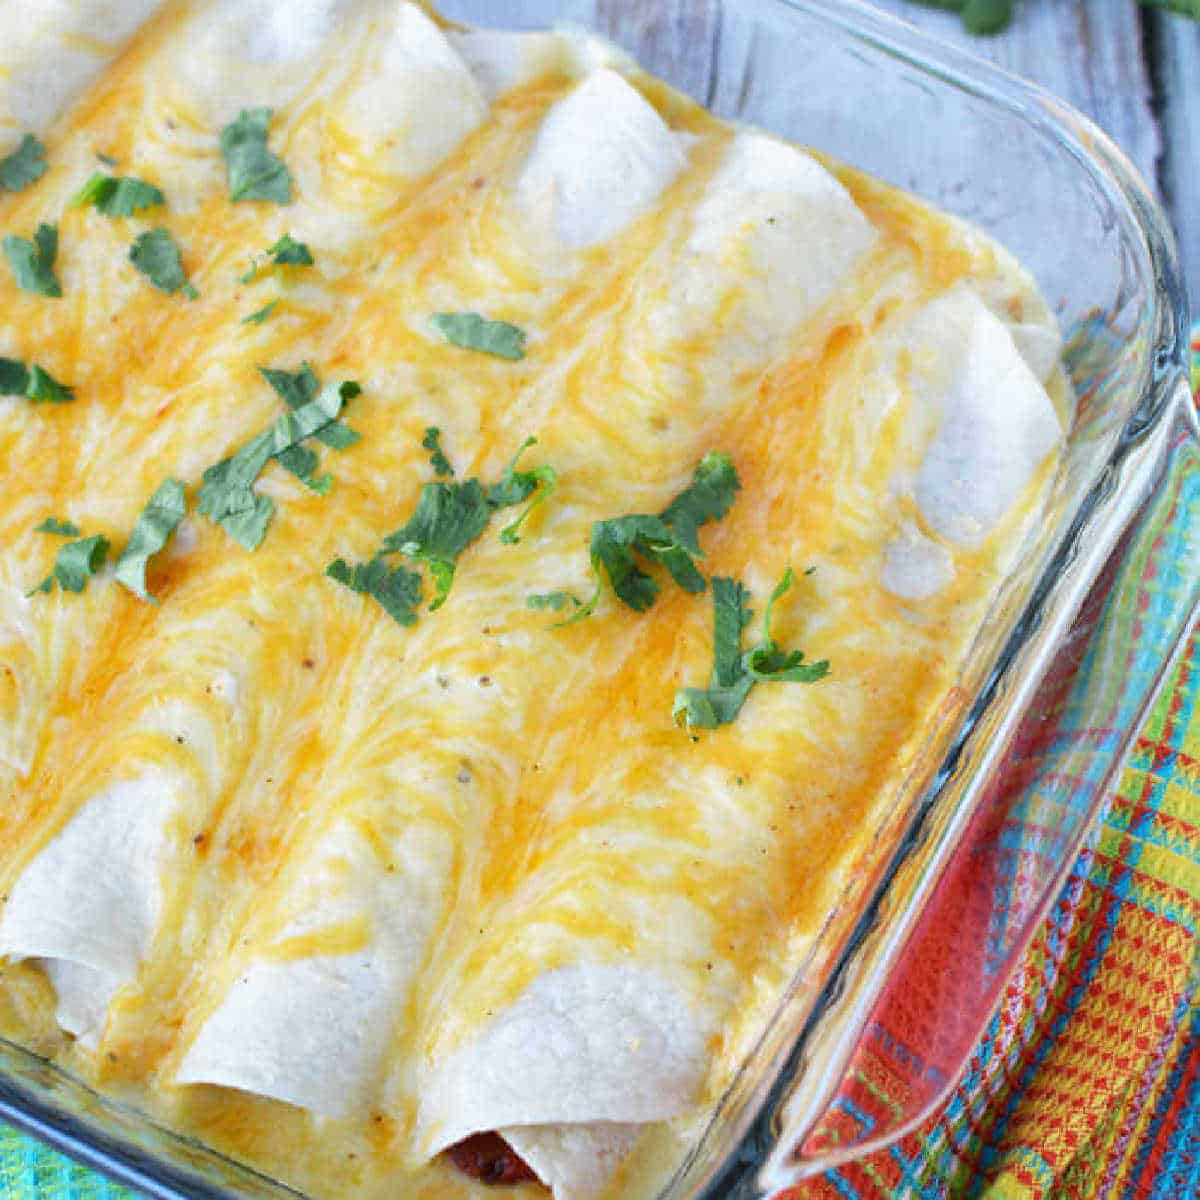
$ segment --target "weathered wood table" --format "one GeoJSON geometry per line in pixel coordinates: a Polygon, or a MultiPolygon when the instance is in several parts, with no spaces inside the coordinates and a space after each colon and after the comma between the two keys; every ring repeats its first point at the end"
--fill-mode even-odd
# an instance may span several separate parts
{"type": "MultiPolygon", "coordinates": [[[[1115,139],[1167,206],[1177,230],[1194,316],[1200,320],[1200,23],[1138,5],[1137,0],[1017,0],[1015,20],[1006,32],[991,38],[968,36],[956,14],[931,10],[906,0],[873,0],[884,9],[1045,86],[1087,114],[1115,139]]],[[[673,77],[682,82],[706,70],[701,58],[719,19],[720,0],[576,0],[569,5],[572,16],[609,33],[624,33],[628,45],[643,44],[644,57],[660,65],[678,57],[680,70],[673,77]]]]}

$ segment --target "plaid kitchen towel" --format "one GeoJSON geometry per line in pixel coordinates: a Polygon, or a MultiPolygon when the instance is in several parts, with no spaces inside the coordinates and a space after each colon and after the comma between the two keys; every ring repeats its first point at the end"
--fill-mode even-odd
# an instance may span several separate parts
{"type": "MultiPolygon", "coordinates": [[[[1200,1197],[1200,638],[1198,634],[1179,662],[1141,733],[1098,836],[1076,864],[1064,892],[1027,953],[966,1075],[938,1117],[899,1144],[793,1189],[777,1200],[948,1200],[964,1196],[989,1200],[1193,1200],[1200,1197]]],[[[113,1200],[130,1193],[0,1124],[0,1195],[5,1200],[113,1200]]],[[[921,1020],[936,1019],[936,1001],[924,994],[881,1035],[888,1045],[861,1080],[865,1111],[898,1105],[907,1087],[905,1071],[921,1070],[921,1020]]],[[[1154,588],[1169,586],[1170,572],[1157,560],[1171,549],[1156,544],[1140,567],[1145,583],[1138,603],[1152,603],[1154,588]]],[[[1193,386],[1200,395],[1200,331],[1193,345],[1193,386]]],[[[951,953],[964,932],[961,924],[946,928],[944,950],[951,953]]]]}

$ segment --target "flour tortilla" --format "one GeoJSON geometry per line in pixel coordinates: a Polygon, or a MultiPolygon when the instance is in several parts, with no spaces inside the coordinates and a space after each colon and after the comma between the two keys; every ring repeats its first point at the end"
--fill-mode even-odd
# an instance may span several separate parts
{"type": "Polygon", "coordinates": [[[0,154],[7,154],[25,133],[42,134],[76,97],[116,58],[135,31],[160,7],[165,0],[38,0],[33,4],[10,1],[0,13],[0,154]]]}
{"type": "Polygon", "coordinates": [[[675,1117],[691,1105],[708,1064],[705,1036],[695,1014],[675,989],[648,967],[582,962],[541,974],[510,1008],[499,1014],[473,1040],[435,1068],[423,1095],[420,1114],[422,1150],[431,1156],[476,1132],[498,1130],[553,1189],[557,1200],[585,1200],[601,1191],[640,1133],[638,1126],[675,1117]]]}
{"type": "Polygon", "coordinates": [[[445,829],[421,819],[393,827],[384,861],[375,839],[368,839],[344,813],[329,826],[320,828],[290,866],[288,881],[262,916],[261,935],[253,939],[221,1001],[186,1051],[175,1082],[216,1084],[278,1099],[324,1117],[343,1117],[365,1104],[381,1074],[398,1015],[408,999],[410,986],[427,956],[430,937],[445,904],[453,850],[445,829]],[[278,945],[356,923],[363,929],[366,944],[349,952],[279,958],[278,945]]]}
{"type": "Polygon", "coordinates": [[[552,107],[542,124],[516,185],[517,201],[531,222],[548,225],[562,243],[578,249],[613,238],[636,218],[649,211],[686,162],[687,137],[673,132],[640,93],[614,70],[603,68],[595,71],[552,107]]]}
{"type": "Polygon", "coordinates": [[[0,954],[16,960],[31,958],[40,960],[58,991],[58,1024],[91,1046],[97,1041],[112,994],[134,978],[157,925],[162,897],[160,879],[167,841],[166,827],[178,781],[163,771],[150,771],[136,778],[110,785],[85,804],[19,876],[0,917],[0,954]]]}
{"type": "Polygon", "coordinates": [[[931,531],[956,545],[975,546],[985,539],[1025,490],[1038,468],[1061,440],[1062,430],[1054,405],[1006,327],[967,285],[960,285],[931,302],[912,320],[907,339],[911,354],[914,419],[932,423],[933,429],[912,487],[916,502],[931,531]]]}

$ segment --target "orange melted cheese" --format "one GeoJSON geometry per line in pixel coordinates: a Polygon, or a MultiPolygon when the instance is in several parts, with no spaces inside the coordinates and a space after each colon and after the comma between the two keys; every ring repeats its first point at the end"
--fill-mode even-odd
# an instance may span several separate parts
{"type": "Polygon", "coordinates": [[[894,504],[887,485],[904,453],[898,412],[864,439],[859,395],[879,332],[962,279],[1008,279],[1015,304],[1034,303],[1028,286],[995,248],[909,198],[843,168],[835,171],[881,236],[868,257],[772,363],[734,371],[716,396],[707,380],[724,347],[721,309],[706,332],[665,344],[651,329],[694,210],[730,138],[723,125],[649,79],[639,85],[673,127],[696,136],[685,168],[650,211],[567,270],[551,270],[514,215],[510,185],[545,111],[572,83],[552,76],[508,92],[431,176],[398,181],[338,119],[340,95],[369,63],[366,35],[273,119],[272,144],[298,178],[299,208],[229,203],[213,129],[162,80],[159,61],[185,10],[172,4],[47,138],[51,170],[23,194],[0,196],[0,226],[27,237],[41,219],[59,221],[61,301],[26,294],[0,269],[1,352],[41,364],[77,391],[70,406],[10,404],[0,418],[0,581],[22,592],[47,573],[58,545],[31,528],[51,512],[121,545],[149,494],[169,475],[189,482],[280,413],[257,368],[311,362],[323,379],[356,378],[364,388],[343,417],[363,438],[347,452],[319,451],[335,487],[320,498],[272,463],[259,485],[278,505],[263,546],[250,554],[197,514],[150,570],[153,608],[101,575],[81,595],[34,596],[0,630],[0,896],[91,796],[142,771],[166,772],[175,790],[161,912],[135,982],[118,991],[94,1054],[53,1033],[53,995],[34,965],[3,968],[0,1015],[9,1032],[190,1132],[321,1195],[467,1196],[478,1189],[440,1164],[416,1166],[414,1060],[463,1041],[542,973],[578,953],[659,963],[713,1020],[704,1104],[715,1099],[873,837],[907,773],[944,723],[961,663],[1045,480],[978,549],[956,552],[954,583],[915,606],[878,586],[882,548],[913,511],[894,504]],[[289,932],[287,862],[343,817],[362,833],[383,871],[408,819],[442,831],[452,847],[430,948],[392,1042],[375,1108],[320,1126],[298,1108],[218,1088],[172,1086],[180,1058],[251,952],[277,960],[356,951],[373,937],[361,917],[289,932]],[[833,665],[820,685],[759,685],[735,724],[691,737],[670,720],[675,690],[707,682],[712,656],[712,604],[668,585],[644,616],[605,596],[594,618],[556,631],[525,596],[562,587],[588,594],[587,531],[600,518],[662,509],[710,449],[731,453],[743,485],[730,515],[702,531],[703,571],[746,580],[758,611],[787,564],[813,568],[776,607],[775,637],[833,665]],[[499,543],[497,521],[462,555],[449,603],[408,630],[322,575],[331,558],[363,559],[410,514],[429,471],[420,436],[433,423],[460,475],[494,479],[526,435],[539,440],[524,462],[554,464],[561,484],[515,546],[499,543]],[[188,202],[142,221],[65,208],[98,149],[149,182],[191,181],[188,202]],[[430,336],[428,313],[475,308],[529,331],[528,357],[516,364],[465,352],[430,336]],[[126,261],[135,232],[159,221],[172,229],[199,300],[154,291],[126,261]],[[288,229],[311,244],[317,265],[237,282],[249,261],[288,229]],[[161,713],[172,704],[205,734],[195,745],[161,713]],[[280,305],[261,326],[239,320],[276,297],[280,305]]]}

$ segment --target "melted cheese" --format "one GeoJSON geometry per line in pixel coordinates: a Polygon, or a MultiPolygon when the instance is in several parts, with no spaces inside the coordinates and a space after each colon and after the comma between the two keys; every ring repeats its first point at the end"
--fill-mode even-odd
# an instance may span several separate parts
{"type": "MultiPolygon", "coordinates": [[[[717,1099],[949,711],[965,653],[1039,506],[1067,414],[1051,318],[1016,264],[983,237],[881,185],[757,134],[737,133],[587,42],[446,37],[422,11],[382,0],[175,2],[167,7],[46,134],[51,170],[25,193],[0,196],[5,233],[59,221],[61,301],[22,293],[0,269],[0,353],[37,362],[77,389],[77,403],[53,407],[0,398],[0,745],[0,992],[3,1029],[187,1131],[319,1195],[459,1197],[481,1190],[430,1155],[474,1129],[499,1125],[564,1199],[648,1193],[717,1099]],[[777,606],[776,638],[833,664],[819,685],[759,685],[734,724],[692,739],[670,720],[675,689],[707,681],[713,652],[711,603],[669,586],[643,616],[606,595],[595,617],[559,631],[524,604],[530,592],[591,590],[585,545],[595,519],[664,508],[709,449],[731,453],[744,486],[729,516],[702,531],[705,573],[741,577],[760,608],[786,565],[815,566],[777,606]],[[278,506],[265,543],[252,555],[195,515],[150,569],[158,608],[139,602],[102,573],[82,594],[25,595],[49,568],[56,546],[31,528],[50,512],[121,544],[147,497],[169,475],[190,481],[279,414],[258,366],[298,367],[364,385],[344,415],[362,441],[321,458],[337,482],[322,498],[272,464],[258,485],[278,506]],[[322,575],[331,558],[363,559],[410,514],[428,470],[420,436],[435,424],[460,475],[494,479],[528,434],[561,483],[514,546],[489,529],[462,555],[449,602],[408,629],[322,575]],[[142,222],[65,207],[101,150],[163,189],[197,300],[155,292],[126,261],[142,222]],[[292,206],[229,203],[216,141],[221,125],[248,103],[274,106],[271,140],[297,180],[292,206]],[[517,365],[450,347],[429,330],[429,313],[476,309],[529,331],[528,356],[517,365]],[[237,282],[248,261],[287,231],[311,244],[317,266],[237,282]],[[971,458],[973,429],[1006,454],[971,458]],[[280,304],[261,326],[239,320],[273,298],[280,304]],[[1021,403],[991,405],[998,378],[1021,403]]],[[[98,6],[62,4],[74,21],[98,6]]]]}

